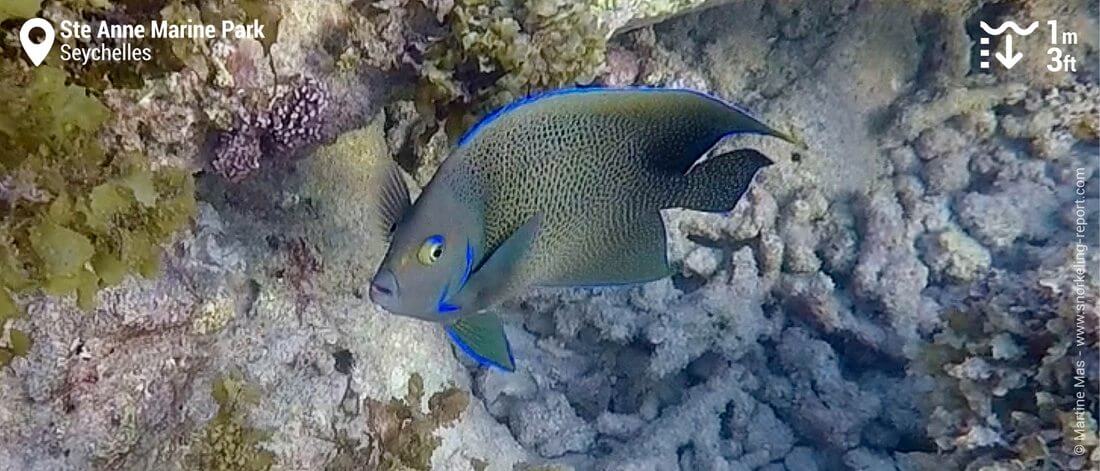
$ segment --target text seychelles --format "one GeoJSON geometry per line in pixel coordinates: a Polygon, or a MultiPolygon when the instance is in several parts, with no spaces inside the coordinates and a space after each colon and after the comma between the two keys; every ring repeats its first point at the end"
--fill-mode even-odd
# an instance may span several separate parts
{"type": "Polygon", "coordinates": [[[218,24],[202,24],[189,21],[185,24],[172,23],[162,20],[151,21],[147,24],[113,24],[104,22],[94,24],[68,20],[60,21],[59,36],[63,39],[74,39],[78,41],[95,41],[112,40],[121,42],[118,46],[100,42],[94,45],[84,46],[65,43],[60,46],[61,60],[87,63],[91,61],[147,61],[152,59],[152,47],[135,47],[127,40],[162,39],[191,39],[206,40],[232,38],[237,39],[265,39],[264,25],[257,20],[245,23],[228,20],[222,21],[218,24]]]}

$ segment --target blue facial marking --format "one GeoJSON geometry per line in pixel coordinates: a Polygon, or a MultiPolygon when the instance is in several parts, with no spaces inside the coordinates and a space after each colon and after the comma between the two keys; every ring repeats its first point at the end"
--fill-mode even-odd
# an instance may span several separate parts
{"type": "Polygon", "coordinates": [[[444,286],[444,287],[437,302],[437,311],[441,314],[445,314],[456,311],[461,307],[448,303],[446,299],[448,294],[449,288],[449,284],[444,286]]]}
{"type": "Polygon", "coordinates": [[[443,244],[445,240],[443,236],[441,235],[433,235],[429,237],[428,236],[427,242],[430,243],[434,244],[443,245],[443,244]]]}
{"type": "Polygon", "coordinates": [[[471,244],[467,241],[465,257],[465,266],[463,275],[460,282],[459,290],[461,290],[466,284],[472,271],[472,268],[474,256],[474,252],[471,244]]]}
{"type": "MultiPolygon", "coordinates": [[[[472,245],[468,241],[466,246],[465,259],[465,265],[462,277],[458,289],[461,290],[466,284],[471,274],[474,257],[474,253],[472,245]]],[[[449,303],[447,299],[449,294],[449,284],[444,286],[437,303],[437,310],[440,314],[444,314],[460,310],[460,306],[449,303]]],[[[441,236],[432,236],[441,238],[441,236]]]]}

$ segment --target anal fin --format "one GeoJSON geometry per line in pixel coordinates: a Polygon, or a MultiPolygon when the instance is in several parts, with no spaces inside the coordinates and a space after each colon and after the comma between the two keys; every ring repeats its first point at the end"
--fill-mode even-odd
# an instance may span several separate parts
{"type": "Polygon", "coordinates": [[[514,371],[515,367],[514,360],[499,317],[491,313],[482,313],[461,318],[452,324],[444,328],[454,343],[467,354],[476,360],[479,364],[493,366],[506,371],[514,371]]]}

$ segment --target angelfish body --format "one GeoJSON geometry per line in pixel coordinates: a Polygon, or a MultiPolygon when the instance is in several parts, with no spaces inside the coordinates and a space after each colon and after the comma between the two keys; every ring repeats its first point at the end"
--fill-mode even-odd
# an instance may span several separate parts
{"type": "Polygon", "coordinates": [[[371,299],[390,312],[443,323],[453,341],[480,362],[511,370],[514,363],[498,317],[485,309],[532,286],[590,286],[629,284],[655,280],[668,275],[665,230],[659,211],[670,207],[715,212],[732,210],[757,172],[772,162],[757,151],[745,149],[700,160],[721,138],[734,133],[756,133],[791,139],[720,100],[689,90],[655,89],[577,89],[549,93],[505,106],[471,129],[441,166],[414,205],[410,205],[403,181],[393,166],[380,188],[383,216],[392,233],[391,246],[372,284],[371,299]]]}

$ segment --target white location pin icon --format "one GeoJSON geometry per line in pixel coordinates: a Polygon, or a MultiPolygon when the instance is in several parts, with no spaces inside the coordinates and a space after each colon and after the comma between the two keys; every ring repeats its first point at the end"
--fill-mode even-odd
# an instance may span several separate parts
{"type": "Polygon", "coordinates": [[[21,28],[20,33],[20,41],[27,55],[31,60],[35,66],[39,66],[44,60],[50,51],[55,39],[55,32],[51,24],[47,20],[40,18],[34,18],[26,21],[21,28]],[[43,40],[38,43],[33,42],[30,37],[30,33],[36,29],[42,29],[44,34],[43,40]]]}

